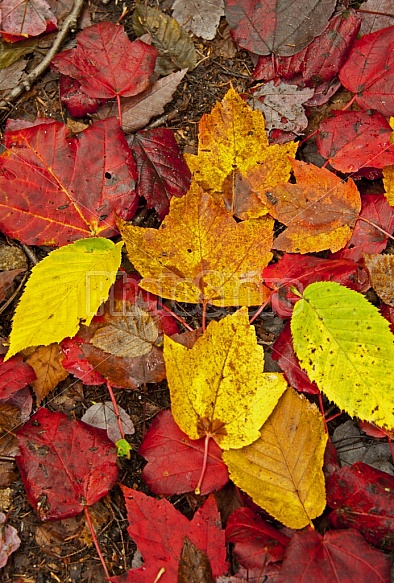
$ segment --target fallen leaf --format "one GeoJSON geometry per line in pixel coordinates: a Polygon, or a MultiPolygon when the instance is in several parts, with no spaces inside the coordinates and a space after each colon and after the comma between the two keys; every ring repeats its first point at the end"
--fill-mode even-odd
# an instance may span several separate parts
{"type": "MultiPolygon", "coordinates": [[[[85,423],[94,427],[105,430],[110,440],[115,443],[122,438],[118,423],[118,419],[112,402],[107,402],[103,403],[98,403],[91,406],[87,409],[81,419],[85,423]]],[[[125,435],[130,435],[135,433],[135,429],[130,417],[123,408],[118,405],[119,416],[123,429],[125,435]]]]}
{"type": "Polygon", "coordinates": [[[45,346],[76,335],[82,319],[88,326],[101,303],[107,298],[110,286],[114,282],[121,259],[122,241],[116,244],[109,240],[101,238],[93,238],[78,241],[72,244],[53,251],[32,269],[32,272],[15,312],[10,339],[10,346],[5,361],[24,348],[41,345],[45,346]]]}
{"type": "Polygon", "coordinates": [[[277,263],[267,266],[262,273],[262,278],[265,284],[272,290],[270,299],[273,310],[282,318],[287,318],[291,317],[295,303],[299,300],[299,296],[294,293],[294,288],[301,294],[309,284],[319,281],[335,281],[355,291],[366,292],[370,287],[369,275],[365,268],[351,260],[343,259],[325,259],[308,255],[284,254],[277,263]]]}
{"type": "Polygon", "coordinates": [[[287,386],[281,374],[264,372],[264,353],[262,347],[258,345],[254,327],[250,325],[247,310],[243,308],[234,314],[226,317],[218,322],[212,321],[201,338],[197,340],[192,348],[188,349],[168,337],[164,338],[164,355],[173,416],[179,427],[192,439],[198,439],[206,435],[211,435],[222,449],[239,448],[249,444],[256,440],[260,434],[259,430],[271,413],[287,386]]]}
{"type": "Polygon", "coordinates": [[[228,214],[222,201],[214,199],[194,184],[183,198],[171,198],[170,211],[158,230],[131,226],[121,221],[118,225],[127,248],[128,255],[134,266],[143,277],[140,285],[145,289],[162,297],[190,303],[208,303],[219,306],[260,305],[266,296],[266,290],[261,282],[261,272],[271,259],[271,249],[273,220],[265,217],[238,223],[228,214]]]}
{"type": "Polygon", "coordinates": [[[348,259],[356,262],[362,259],[363,254],[368,254],[379,253],[386,248],[388,241],[388,236],[383,233],[381,229],[389,233],[394,232],[394,208],[391,208],[385,196],[381,194],[368,194],[361,197],[362,206],[359,218],[356,222],[351,239],[343,249],[331,256],[336,259],[348,259]],[[375,228],[373,224],[380,228],[375,228]]]}
{"type": "Polygon", "coordinates": [[[1,532],[0,545],[0,568],[4,567],[7,563],[9,556],[19,548],[21,541],[17,533],[17,531],[13,526],[6,524],[6,515],[2,512],[0,512],[0,528],[1,532]]]}
{"type": "Polygon", "coordinates": [[[360,5],[360,9],[365,12],[361,12],[362,22],[360,32],[363,35],[378,31],[393,24],[394,20],[394,12],[391,0],[367,0],[360,5]]]}
{"type": "Polygon", "coordinates": [[[14,280],[16,277],[25,271],[24,269],[14,269],[12,270],[4,271],[0,273],[0,302],[2,302],[6,299],[9,294],[10,289],[12,291],[14,280]]]}
{"type": "Polygon", "coordinates": [[[143,5],[142,3],[137,3],[134,10],[132,20],[133,27],[137,36],[141,36],[147,32],[151,37],[153,46],[159,51],[159,55],[157,59],[155,71],[161,75],[166,75],[177,69],[181,70],[186,69],[192,70],[196,67],[197,61],[197,55],[192,41],[189,34],[186,31],[178,22],[158,9],[143,5]]]}
{"type": "Polygon", "coordinates": [[[390,206],[394,207],[394,164],[383,169],[383,180],[385,191],[385,196],[390,206]]]}
{"type": "Polygon", "coordinates": [[[282,145],[269,145],[265,130],[264,116],[258,111],[253,111],[235,90],[231,88],[220,103],[217,103],[210,114],[203,115],[199,125],[199,136],[198,155],[184,155],[195,180],[202,188],[218,198],[223,196],[227,209],[241,219],[260,217],[267,213],[267,209],[258,197],[271,189],[280,182],[287,182],[290,176],[291,166],[289,157],[294,158],[298,145],[293,142],[282,145]],[[230,188],[223,183],[230,178],[230,188]],[[237,172],[240,176],[241,182],[237,182],[237,172]],[[242,185],[242,180],[246,187],[246,192],[242,185]]]}
{"type": "Polygon", "coordinates": [[[224,16],[224,0],[175,0],[172,6],[173,16],[187,31],[207,40],[211,40],[215,37],[221,17],[224,16]]]}
{"type": "Polygon", "coordinates": [[[88,362],[81,348],[85,341],[76,335],[73,339],[65,338],[60,344],[64,357],[62,364],[67,372],[82,380],[85,385],[99,385],[105,383],[105,378],[96,371],[95,371],[93,366],[88,362]]]}
{"type": "MultiPolygon", "coordinates": [[[[170,410],[164,410],[157,415],[146,434],[138,451],[148,462],[142,472],[142,476],[152,493],[167,496],[194,491],[199,481],[204,455],[204,447],[205,439],[192,440],[177,426],[170,410]]],[[[212,442],[209,447],[206,470],[201,488],[201,495],[206,495],[213,491],[218,490],[227,483],[228,479],[227,469],[221,458],[221,450],[216,442],[212,442]]]]}
{"type": "Polygon", "coordinates": [[[252,107],[261,111],[264,115],[267,130],[269,131],[276,128],[297,134],[301,134],[308,124],[308,120],[306,116],[302,104],[309,100],[314,94],[314,90],[310,88],[299,89],[297,85],[290,85],[286,83],[282,83],[275,85],[272,81],[264,84],[254,92],[252,98],[248,101],[252,107]]]}
{"type": "Polygon", "coordinates": [[[146,311],[137,305],[130,306],[126,313],[121,313],[122,303],[116,303],[114,307],[116,312],[122,314],[115,319],[111,313],[108,319],[103,326],[98,328],[94,333],[90,341],[92,345],[118,357],[139,357],[149,353],[157,341],[159,336],[159,330],[152,316],[146,311]]]}
{"type": "Polygon", "coordinates": [[[326,532],[324,536],[314,530],[308,529],[294,535],[287,548],[285,559],[276,583],[302,583],[308,580],[323,583],[331,583],[335,581],[356,581],[360,583],[390,583],[390,561],[384,554],[370,547],[360,533],[353,529],[326,532]]]}
{"type": "Polygon", "coordinates": [[[261,2],[257,0],[225,0],[225,14],[227,22],[233,30],[233,37],[239,46],[259,55],[267,55],[271,53],[287,56],[295,54],[310,44],[313,39],[324,31],[327,26],[329,19],[335,8],[335,0],[300,0],[296,3],[289,3],[285,0],[265,0],[261,2]]]}
{"type": "Polygon", "coordinates": [[[381,313],[387,320],[390,324],[390,328],[393,334],[394,334],[394,308],[391,307],[384,304],[382,304],[379,309],[381,313]]]}
{"type": "Polygon", "coordinates": [[[181,555],[179,563],[178,576],[178,583],[216,583],[213,578],[212,571],[209,560],[206,554],[196,546],[185,536],[181,555]]]}
{"type": "Polygon", "coordinates": [[[356,103],[363,109],[374,109],[386,116],[394,115],[394,25],[364,36],[355,42],[344,65],[339,74],[339,78],[344,87],[356,95],[356,103]]]}
{"type": "Polygon", "coordinates": [[[159,500],[146,496],[144,493],[121,486],[125,496],[128,522],[128,532],[141,552],[145,562],[143,567],[130,570],[126,576],[115,577],[110,581],[128,583],[152,583],[160,572],[160,583],[173,583],[178,580],[178,568],[186,536],[192,544],[207,555],[214,578],[227,572],[225,537],[214,497],[210,496],[190,521],[170,504],[166,499],[159,500]]]}
{"type": "Polygon", "coordinates": [[[370,274],[372,286],[382,301],[394,308],[394,255],[364,255],[365,264],[370,274]]]}
{"type": "Polygon", "coordinates": [[[274,562],[282,561],[285,553],[285,549],[290,539],[265,520],[261,519],[259,515],[249,508],[238,508],[230,516],[227,522],[226,529],[226,542],[233,543],[234,547],[233,551],[239,564],[248,569],[258,568],[262,569],[268,564],[274,562]]]}
{"type": "Polygon", "coordinates": [[[0,435],[3,440],[5,436],[10,433],[14,433],[15,429],[20,425],[20,412],[18,408],[7,403],[3,401],[0,401],[0,435]]]}
{"type": "Polygon", "coordinates": [[[53,413],[42,407],[17,433],[20,452],[15,458],[21,475],[28,498],[41,520],[57,520],[74,516],[82,512],[85,506],[90,506],[107,494],[117,481],[118,473],[116,449],[103,430],[96,429],[77,420],[71,420],[61,413],[53,413]]]}
{"type": "Polygon", "coordinates": [[[345,173],[355,172],[363,167],[383,168],[394,163],[394,144],[389,144],[392,131],[388,122],[382,115],[376,112],[352,111],[331,111],[332,117],[322,121],[318,130],[317,139],[317,144],[319,152],[335,169],[345,173]]]}
{"type": "Polygon", "coordinates": [[[3,139],[5,150],[0,156],[0,227],[2,232],[29,245],[65,245],[74,240],[95,235],[111,236],[115,234],[114,223],[114,213],[126,219],[131,218],[138,204],[135,192],[136,167],[129,147],[116,119],[110,118],[93,124],[78,137],[68,137],[65,124],[48,119],[38,120],[30,127],[8,127],[3,139]]]}
{"type": "MultiPolygon", "coordinates": [[[[186,74],[187,69],[183,69],[158,80],[144,91],[135,96],[121,99],[122,123],[122,128],[125,133],[131,133],[145,127],[153,117],[158,116],[164,113],[164,108],[171,100],[180,82],[186,74]]],[[[98,118],[102,119],[118,114],[117,103],[113,102],[101,108],[97,115],[98,118]]]]}
{"type": "Polygon", "coordinates": [[[376,307],[369,303],[361,294],[333,282],[318,282],[308,286],[304,292],[303,298],[295,305],[291,321],[294,349],[302,367],[327,397],[348,414],[390,429],[394,426],[394,413],[391,406],[393,390],[391,363],[394,357],[394,337],[389,328],[389,324],[380,314],[376,307]]]}
{"type": "Polygon", "coordinates": [[[77,47],[58,54],[51,61],[52,68],[79,81],[82,89],[88,96],[96,98],[109,99],[119,96],[129,97],[144,91],[149,85],[149,79],[154,70],[157,54],[157,49],[138,40],[130,42],[122,25],[109,22],[101,22],[85,29],[78,33],[76,38],[77,47]]]}
{"type": "Polygon", "coordinates": [[[342,467],[330,478],[327,484],[327,504],[335,510],[329,515],[329,519],[334,528],[355,528],[361,532],[369,543],[391,552],[394,548],[394,477],[359,461],[350,467],[342,467]]]}
{"type": "Polygon", "coordinates": [[[33,369],[37,378],[31,383],[36,397],[37,406],[39,406],[42,400],[63,380],[68,377],[68,371],[62,366],[63,354],[59,344],[55,343],[46,346],[39,346],[26,361],[33,369]]]}
{"type": "Polygon", "coordinates": [[[261,429],[261,436],[250,445],[237,450],[232,449],[223,453],[223,458],[228,467],[231,480],[251,497],[255,503],[262,507],[272,516],[290,528],[299,529],[311,523],[311,520],[321,515],[326,506],[324,476],[322,469],[327,437],[325,433],[323,419],[315,405],[310,403],[305,397],[298,395],[293,389],[288,389],[282,396],[273,412],[261,429]]]}
{"type": "Polygon", "coordinates": [[[7,68],[15,62],[22,58],[22,57],[31,53],[34,51],[37,45],[37,39],[31,38],[32,39],[22,40],[15,44],[7,43],[0,39],[0,69],[7,68]]]}
{"type": "Polygon", "coordinates": [[[285,378],[289,385],[298,391],[309,394],[319,394],[319,390],[316,383],[310,381],[306,373],[301,368],[294,351],[289,321],[287,322],[284,328],[272,346],[272,350],[271,355],[273,360],[277,361],[284,374],[285,378]]]}
{"type": "MultiPolygon", "coordinates": [[[[77,118],[86,116],[95,113],[101,105],[105,104],[107,100],[91,97],[84,91],[82,89],[80,82],[69,76],[60,74],[59,91],[61,103],[68,111],[70,115],[77,118]]],[[[116,107],[116,111],[113,115],[118,115],[118,110],[116,107]]],[[[102,116],[106,118],[110,116],[102,116]]]]}
{"type": "Polygon", "coordinates": [[[30,0],[26,1],[14,0],[3,0],[1,4],[1,33],[4,40],[8,42],[14,42],[27,39],[25,37],[38,36],[45,32],[51,31],[57,29],[57,20],[52,12],[48,3],[44,0],[30,0]]]}
{"type": "Polygon", "coordinates": [[[277,77],[285,80],[315,88],[323,83],[328,83],[333,80],[346,60],[349,50],[357,35],[360,26],[361,16],[351,8],[347,10],[333,16],[322,34],[314,38],[312,42],[306,48],[292,56],[276,56],[274,62],[271,55],[259,56],[253,75],[256,80],[269,81],[277,77]],[[302,77],[300,81],[299,77],[300,73],[302,77]]]}
{"type": "Polygon", "coordinates": [[[137,194],[144,197],[149,208],[155,208],[161,221],[168,212],[169,202],[173,196],[180,197],[186,193],[190,186],[191,177],[189,169],[183,158],[172,131],[166,128],[157,128],[136,133],[129,138],[128,142],[132,150],[137,166],[138,177],[137,186],[137,194]]]}
{"type": "Polygon", "coordinates": [[[6,68],[0,69],[0,91],[5,92],[9,90],[14,88],[18,84],[22,77],[22,75],[28,61],[21,59],[6,68]]]}
{"type": "Polygon", "coordinates": [[[329,171],[303,162],[292,160],[292,165],[297,184],[279,184],[266,194],[266,203],[272,216],[289,227],[275,239],[273,248],[284,251],[295,253],[303,253],[316,252],[329,249],[334,252],[342,248],[349,240],[355,223],[361,209],[361,199],[354,182],[349,178],[346,183],[329,171]]]}
{"type": "Polygon", "coordinates": [[[7,400],[14,394],[33,382],[36,378],[34,371],[29,365],[25,363],[20,355],[16,355],[4,363],[4,357],[0,355],[0,400],[7,400]]]}

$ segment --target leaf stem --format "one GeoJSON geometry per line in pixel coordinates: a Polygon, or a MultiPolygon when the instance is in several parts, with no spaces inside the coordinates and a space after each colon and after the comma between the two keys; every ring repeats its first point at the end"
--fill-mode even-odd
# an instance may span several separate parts
{"type": "Polygon", "coordinates": [[[257,311],[250,320],[250,324],[252,324],[255,320],[261,313],[270,301],[270,295],[267,300],[261,305],[257,311]]]}
{"type": "Polygon", "coordinates": [[[168,313],[175,319],[181,323],[186,329],[190,331],[194,331],[192,327],[188,325],[186,321],[184,320],[179,316],[178,316],[166,306],[159,300],[158,303],[160,308],[167,312],[168,313]]]}
{"type": "Polygon", "coordinates": [[[203,302],[202,311],[202,328],[203,332],[205,332],[206,326],[206,315],[207,305],[206,301],[203,302]]]}
{"type": "Polygon", "coordinates": [[[209,441],[212,436],[208,433],[205,437],[204,452],[203,463],[201,472],[199,480],[197,485],[195,489],[195,494],[200,496],[201,492],[201,486],[205,475],[207,464],[208,453],[209,447],[209,441]]]}
{"type": "Polygon", "coordinates": [[[121,128],[122,126],[122,110],[120,100],[120,96],[118,93],[116,96],[117,102],[118,112],[119,124],[121,128]]]}
{"type": "Polygon", "coordinates": [[[121,419],[117,403],[110,383],[107,379],[107,388],[110,395],[111,401],[113,405],[114,412],[116,416],[118,425],[120,432],[121,438],[125,440],[125,436],[121,419]]]}
{"type": "Polygon", "coordinates": [[[388,232],[383,229],[371,221],[361,216],[359,216],[358,219],[367,223],[378,230],[379,231],[389,238],[393,240],[394,240],[394,236],[393,236],[388,232]]]}
{"type": "Polygon", "coordinates": [[[104,558],[101,552],[101,551],[95,531],[93,525],[88,508],[88,506],[84,506],[84,511],[85,517],[91,533],[93,542],[95,546],[98,555],[102,564],[106,577],[107,578],[111,577],[110,576],[104,558]]]}

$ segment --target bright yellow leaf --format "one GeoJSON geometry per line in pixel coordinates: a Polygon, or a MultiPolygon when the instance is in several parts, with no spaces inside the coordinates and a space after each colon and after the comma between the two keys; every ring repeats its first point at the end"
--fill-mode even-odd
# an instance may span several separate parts
{"type": "Polygon", "coordinates": [[[290,176],[291,167],[289,157],[294,158],[298,145],[293,141],[282,145],[275,144],[270,146],[266,134],[263,114],[259,111],[253,111],[232,87],[220,103],[217,103],[211,113],[203,116],[199,124],[199,136],[198,155],[185,154],[185,157],[194,178],[203,189],[215,196],[224,196],[227,208],[241,218],[256,218],[267,213],[267,209],[258,197],[271,189],[279,182],[287,182],[290,176]]]}
{"type": "Polygon", "coordinates": [[[307,525],[324,511],[326,505],[324,476],[322,470],[327,439],[324,429],[323,419],[316,406],[303,397],[298,395],[294,390],[288,389],[279,401],[273,412],[262,428],[260,438],[250,445],[241,449],[224,452],[223,459],[229,468],[230,476],[234,483],[251,496],[255,503],[262,507],[275,518],[290,528],[301,529],[307,525]]]}
{"type": "Polygon", "coordinates": [[[394,351],[394,336],[390,331],[388,321],[383,318],[376,307],[371,304],[359,293],[334,282],[318,282],[310,285],[304,290],[303,298],[295,304],[291,322],[294,348],[301,365],[306,371],[310,379],[316,383],[321,391],[340,408],[350,415],[389,429],[394,428],[394,390],[393,373],[394,351]]]}
{"type": "Polygon", "coordinates": [[[121,257],[122,242],[115,244],[111,241],[103,238],[90,238],[81,240],[53,251],[34,268],[15,312],[10,339],[10,347],[5,360],[23,349],[32,346],[47,345],[60,341],[66,337],[73,337],[78,330],[81,322],[89,325],[98,308],[107,298],[110,287],[115,280],[121,257]]]}
{"type": "Polygon", "coordinates": [[[383,180],[385,192],[385,196],[387,199],[390,206],[394,206],[394,165],[384,167],[383,172],[383,180]]]}
{"type": "Polygon", "coordinates": [[[261,273],[272,257],[271,249],[273,234],[273,220],[267,217],[237,223],[227,212],[221,199],[215,200],[194,184],[190,190],[184,197],[171,199],[169,213],[158,230],[130,226],[120,220],[118,225],[126,245],[130,260],[142,276],[141,287],[157,295],[182,302],[197,303],[208,303],[218,306],[249,306],[261,304],[268,296],[268,292],[261,280],[261,273]]]}
{"type": "Polygon", "coordinates": [[[280,396],[287,386],[282,374],[276,373],[264,373],[264,349],[258,345],[254,329],[249,323],[247,310],[244,308],[218,322],[211,322],[202,337],[198,338],[191,350],[165,336],[164,353],[173,416],[178,425],[192,440],[210,434],[222,449],[237,448],[251,443],[259,437],[259,430],[274,408],[280,396]]]}

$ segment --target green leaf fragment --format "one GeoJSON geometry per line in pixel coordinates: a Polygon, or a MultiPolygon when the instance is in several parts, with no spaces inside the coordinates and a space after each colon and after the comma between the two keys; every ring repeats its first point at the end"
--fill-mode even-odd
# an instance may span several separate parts
{"type": "Polygon", "coordinates": [[[306,287],[303,297],[295,306],[291,321],[294,349],[302,367],[327,397],[348,414],[390,429],[394,427],[394,377],[393,373],[394,351],[394,337],[389,328],[389,323],[382,317],[377,308],[368,302],[361,294],[333,282],[317,282],[306,287]]]}

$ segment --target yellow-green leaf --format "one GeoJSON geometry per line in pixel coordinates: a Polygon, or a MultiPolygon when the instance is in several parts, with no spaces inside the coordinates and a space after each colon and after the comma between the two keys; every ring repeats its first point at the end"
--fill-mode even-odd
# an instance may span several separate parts
{"type": "Polygon", "coordinates": [[[53,251],[33,269],[15,313],[10,339],[10,346],[6,360],[23,349],[31,346],[48,345],[54,342],[59,342],[66,337],[73,337],[77,331],[81,322],[89,325],[98,308],[107,298],[110,287],[115,280],[121,257],[122,242],[115,244],[111,241],[103,238],[91,238],[81,240],[53,251]]]}
{"type": "Polygon", "coordinates": [[[324,454],[327,438],[322,417],[317,407],[290,388],[280,399],[275,409],[262,428],[260,438],[250,445],[241,449],[224,452],[223,458],[229,469],[231,479],[257,503],[275,518],[287,526],[296,529],[303,528],[323,512],[326,505],[324,476],[322,471],[324,454]]]}
{"type": "Polygon", "coordinates": [[[237,448],[251,443],[259,437],[259,430],[272,411],[287,385],[281,373],[264,373],[264,349],[258,345],[254,329],[249,323],[247,310],[244,308],[218,322],[211,322],[202,337],[198,339],[192,348],[188,349],[166,336],[164,343],[164,354],[173,416],[180,428],[192,439],[197,439],[205,435],[211,435],[222,449],[237,448]]]}
{"type": "Polygon", "coordinates": [[[170,204],[170,211],[159,229],[146,229],[128,225],[121,221],[117,223],[125,242],[130,260],[144,278],[140,284],[145,289],[159,296],[183,302],[198,303],[208,303],[219,306],[247,306],[260,305],[268,296],[268,289],[262,284],[261,273],[272,257],[271,249],[273,234],[273,219],[266,217],[237,223],[227,212],[221,199],[216,200],[201,190],[197,184],[193,184],[188,193],[180,198],[173,197],[170,204]]]}
{"type": "Polygon", "coordinates": [[[351,415],[390,429],[394,427],[394,380],[393,373],[394,351],[394,336],[389,329],[389,323],[382,317],[377,308],[370,304],[361,294],[333,282],[318,282],[308,286],[304,292],[303,297],[295,306],[291,322],[294,348],[301,365],[306,371],[310,379],[316,382],[320,390],[341,409],[351,415]]]}

